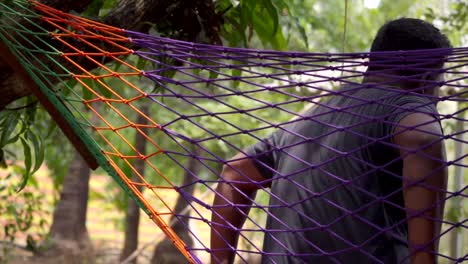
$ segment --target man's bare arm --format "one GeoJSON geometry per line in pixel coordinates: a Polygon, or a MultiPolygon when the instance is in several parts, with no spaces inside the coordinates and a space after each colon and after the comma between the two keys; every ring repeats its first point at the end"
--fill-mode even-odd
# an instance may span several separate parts
{"type": "Polygon", "coordinates": [[[428,264],[437,262],[437,256],[432,252],[437,252],[438,248],[438,244],[443,216],[445,194],[447,183],[447,173],[444,142],[442,141],[443,137],[439,123],[431,116],[419,113],[414,113],[402,119],[398,127],[395,131],[394,141],[400,149],[400,154],[403,159],[403,192],[406,211],[409,218],[407,222],[408,228],[408,241],[411,254],[411,264],[427,263],[428,264]],[[421,211],[422,214],[415,216],[410,216],[421,211]],[[406,129],[410,127],[414,127],[418,129],[406,129]],[[421,250],[420,247],[426,247],[421,250]]]}
{"type": "Polygon", "coordinates": [[[233,262],[235,256],[234,251],[237,245],[239,234],[238,230],[244,223],[257,190],[262,187],[257,183],[266,180],[257,169],[252,160],[242,154],[238,154],[228,164],[224,166],[221,176],[222,180],[218,185],[213,203],[211,229],[211,247],[212,251],[211,258],[211,263],[221,263],[225,264],[233,262]]]}

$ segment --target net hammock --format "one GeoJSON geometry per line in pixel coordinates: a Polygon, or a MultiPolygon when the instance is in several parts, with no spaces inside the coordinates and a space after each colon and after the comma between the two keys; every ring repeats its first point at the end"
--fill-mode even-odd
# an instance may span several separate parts
{"type": "MultiPolygon", "coordinates": [[[[380,164],[360,159],[354,154],[369,150],[377,143],[392,149],[392,132],[378,138],[363,134],[361,128],[376,123],[394,126],[393,116],[408,112],[425,113],[432,102],[437,101],[439,109],[438,119],[444,128],[442,140],[446,143],[449,155],[428,177],[442,169],[449,170],[449,190],[433,190],[445,193],[445,197],[435,202],[434,207],[444,203],[449,214],[443,219],[430,219],[442,224],[440,251],[434,253],[444,260],[462,262],[468,258],[466,248],[457,256],[450,255],[448,240],[451,235],[458,237],[467,232],[466,181],[466,111],[468,104],[468,48],[371,53],[303,53],[234,48],[184,42],[120,29],[56,10],[35,1],[12,1],[8,4],[0,3],[3,21],[0,27],[0,37],[38,87],[35,93],[66,131],[76,147],[89,154],[88,160],[104,169],[140,206],[191,263],[208,263],[210,251],[209,231],[214,224],[211,219],[214,208],[237,207],[247,217],[242,227],[224,226],[239,231],[240,237],[237,248],[232,248],[238,261],[249,262],[256,255],[275,264],[275,257],[285,257],[299,262],[319,256],[328,258],[330,263],[340,263],[342,254],[351,252],[360,257],[365,256],[370,263],[385,263],[369,250],[382,236],[405,227],[408,216],[390,223],[376,223],[366,217],[366,212],[377,206],[401,215],[405,207],[394,197],[402,192],[402,176],[390,167],[402,159],[387,160],[380,164]],[[227,181],[220,177],[223,166],[230,166],[236,153],[244,153],[243,159],[252,159],[265,174],[271,174],[273,179],[253,183],[259,190],[256,197],[246,197],[253,203],[250,212],[239,204],[212,205],[219,184],[226,183],[236,188],[238,182],[227,181]],[[393,70],[411,72],[398,77],[417,81],[435,60],[445,59],[445,81],[427,80],[427,86],[443,85],[440,97],[424,95],[418,90],[398,90],[391,88],[399,78],[377,85],[362,83],[371,56],[377,57],[377,72],[384,75],[393,70]],[[399,187],[384,193],[374,193],[362,183],[381,172],[399,187]],[[323,222],[319,214],[305,214],[301,206],[320,202],[336,218],[330,222],[323,222]],[[251,146],[269,146],[272,132],[296,138],[293,144],[253,151],[251,146]],[[334,194],[354,192],[368,197],[356,208],[349,208],[334,194]],[[323,249],[324,241],[316,241],[306,234],[311,231],[322,232],[324,236],[340,242],[340,250],[328,251],[323,249]],[[278,155],[296,165],[288,172],[278,171],[262,157],[278,155]],[[345,228],[351,220],[369,229],[368,239],[360,241],[353,238],[345,228]],[[390,105],[391,101],[402,96],[423,96],[427,103],[414,107],[390,105]],[[365,173],[351,176],[334,174],[333,167],[351,162],[364,169],[365,173]],[[293,233],[295,238],[309,246],[308,251],[294,253],[280,237],[293,233]],[[291,192],[305,194],[302,198],[279,194],[266,186],[279,181],[287,182],[291,192]],[[321,128],[321,134],[312,137],[293,128],[304,122],[309,122],[321,128]],[[338,147],[330,139],[337,136],[365,144],[349,149],[338,147]],[[369,105],[393,110],[376,118],[359,111],[369,105]],[[305,146],[313,147],[320,160],[314,163],[296,153],[305,146]],[[325,182],[320,189],[306,185],[303,178],[308,173],[325,182]],[[269,252],[264,249],[263,240],[267,238],[281,251],[269,252]],[[305,222],[309,230],[298,229],[290,219],[305,222]],[[334,104],[334,100],[351,100],[352,104],[346,107],[334,104]],[[331,115],[336,115],[336,122],[323,122],[331,115]],[[267,222],[276,222],[276,228],[267,228],[267,222]],[[340,123],[344,117],[354,122],[340,123]],[[276,212],[287,214],[286,218],[276,212]]],[[[410,253],[401,260],[409,261],[410,253]]]]}

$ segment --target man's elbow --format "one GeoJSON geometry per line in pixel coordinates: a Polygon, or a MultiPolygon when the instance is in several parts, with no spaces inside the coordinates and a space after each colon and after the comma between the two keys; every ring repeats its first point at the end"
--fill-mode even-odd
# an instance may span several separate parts
{"type": "Polygon", "coordinates": [[[249,183],[248,176],[243,173],[242,168],[237,167],[235,163],[236,162],[229,162],[223,166],[221,177],[221,181],[224,183],[227,183],[237,189],[244,190],[249,189],[251,188],[248,188],[249,183]]]}
{"type": "Polygon", "coordinates": [[[229,162],[224,165],[223,166],[221,176],[222,180],[228,182],[234,182],[239,180],[240,173],[238,172],[239,170],[240,169],[236,168],[234,164],[230,162],[229,162]]]}

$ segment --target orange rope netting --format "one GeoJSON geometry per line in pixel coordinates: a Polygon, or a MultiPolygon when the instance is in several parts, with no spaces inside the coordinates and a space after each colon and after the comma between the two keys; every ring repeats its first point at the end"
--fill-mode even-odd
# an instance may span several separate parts
{"type": "Polygon", "coordinates": [[[40,15],[40,19],[50,25],[54,30],[48,32],[49,36],[61,44],[62,50],[58,50],[60,59],[69,63],[68,71],[71,77],[92,95],[90,99],[82,99],[81,102],[101,121],[101,125],[91,124],[92,127],[105,143],[107,148],[101,150],[110,164],[120,178],[129,188],[144,207],[149,216],[174,243],[190,262],[194,261],[185,244],[171,228],[163,217],[175,215],[172,208],[161,195],[158,190],[177,190],[173,183],[152,163],[150,159],[165,152],[144,129],[159,129],[160,125],[134,105],[137,101],[147,97],[147,94],[126,78],[131,76],[140,77],[146,73],[126,61],[121,57],[133,55],[134,51],[128,47],[132,45],[130,38],[126,36],[124,30],[84,18],[65,13],[47,6],[36,1],[31,1],[32,6],[40,15]],[[131,141],[120,132],[128,128],[132,129],[141,135],[152,146],[154,151],[150,153],[140,153],[131,141]],[[160,177],[164,180],[165,185],[154,185],[148,182],[139,170],[134,165],[136,159],[142,160],[160,177]],[[163,205],[166,211],[156,210],[143,194],[143,190],[149,190],[163,205]],[[116,135],[130,149],[132,154],[123,154],[115,144],[116,139],[109,138],[116,135]],[[115,159],[123,160],[133,174],[138,177],[138,181],[132,181],[131,177],[125,173],[115,159]],[[78,59],[95,64],[93,68],[100,68],[100,75],[95,74],[82,66],[78,59]],[[126,71],[115,71],[111,69],[103,62],[98,59],[104,59],[106,63],[110,61],[123,66],[126,71]],[[119,80],[119,86],[124,87],[120,94],[103,80],[119,80]],[[114,120],[108,121],[102,112],[109,109],[115,113],[114,120]],[[141,115],[147,124],[141,124],[134,122],[141,115]],[[127,110],[133,110],[133,114],[123,113],[121,109],[123,104],[127,110]],[[95,84],[92,88],[89,79],[95,84]],[[112,122],[121,124],[114,126],[112,122]]]}

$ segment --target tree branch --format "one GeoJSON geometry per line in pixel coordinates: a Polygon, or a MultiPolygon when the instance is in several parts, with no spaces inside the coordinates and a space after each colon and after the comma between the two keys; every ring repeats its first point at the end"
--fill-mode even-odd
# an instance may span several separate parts
{"type": "MultiPolygon", "coordinates": [[[[120,0],[117,5],[103,20],[104,23],[117,27],[147,33],[152,24],[163,34],[176,38],[184,40],[216,44],[221,44],[221,40],[219,36],[219,29],[222,22],[221,16],[217,14],[212,0],[196,0],[192,1],[178,0],[120,0]]],[[[0,92],[2,95],[0,98],[0,110],[4,108],[9,103],[20,98],[31,94],[31,92],[26,84],[8,65],[5,61],[0,58],[0,92]]],[[[75,11],[76,12],[82,12],[93,0],[40,0],[40,2],[65,12],[75,11]]],[[[77,58],[76,61],[81,66],[87,70],[92,70],[98,66],[86,58],[77,58]]],[[[59,73],[64,72],[58,66],[50,62],[42,55],[38,54],[37,59],[47,64],[51,69],[59,73]]],[[[17,40],[21,40],[14,31],[8,33],[9,38],[17,40]]],[[[50,39],[49,44],[56,46],[60,49],[60,44],[50,39]]],[[[85,51],[90,48],[78,43],[74,43],[85,51]]],[[[36,21],[47,29],[50,25],[45,25],[42,21],[36,21]]],[[[66,66],[70,66],[70,62],[60,61],[60,63],[66,66]]],[[[26,41],[22,41],[20,45],[31,46],[26,41]]],[[[19,18],[19,22],[26,25],[26,22],[19,18]]],[[[6,23],[3,18],[0,23],[6,23]]],[[[58,82],[58,80],[48,80],[54,82],[58,82]]],[[[96,44],[102,45],[104,44],[96,42],[96,44]]]]}

